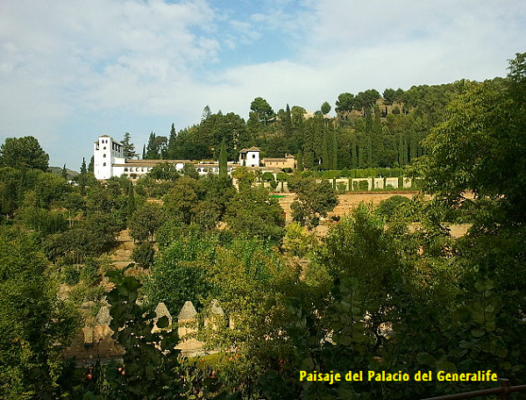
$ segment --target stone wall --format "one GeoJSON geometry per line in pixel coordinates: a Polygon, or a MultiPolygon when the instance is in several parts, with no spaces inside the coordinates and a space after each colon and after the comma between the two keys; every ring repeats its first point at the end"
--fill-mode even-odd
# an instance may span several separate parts
{"type": "MultiPolygon", "coordinates": [[[[75,357],[79,363],[89,364],[93,363],[99,358],[103,360],[121,358],[125,350],[112,339],[113,332],[109,327],[112,319],[108,306],[102,306],[93,322],[85,325],[76,335],[71,344],[64,353],[64,357],[75,357]]],[[[184,356],[191,357],[215,352],[213,350],[205,350],[206,344],[198,340],[199,330],[199,315],[191,301],[187,301],[181,309],[178,315],[176,324],[180,341],[176,347],[184,356]]],[[[223,325],[227,325],[225,314],[218,301],[215,298],[203,312],[204,328],[215,330],[219,328],[220,321],[224,319],[223,325]]],[[[162,317],[167,317],[169,321],[169,330],[173,328],[173,318],[165,304],[161,302],[155,308],[154,326],[151,332],[158,332],[162,330],[155,323],[162,317]]]]}

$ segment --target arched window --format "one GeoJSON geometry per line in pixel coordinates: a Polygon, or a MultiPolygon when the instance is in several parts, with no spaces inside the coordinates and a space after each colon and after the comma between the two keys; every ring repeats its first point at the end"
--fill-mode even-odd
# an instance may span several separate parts
{"type": "Polygon", "coordinates": [[[103,166],[106,166],[106,163],[103,163],[103,166]]]}

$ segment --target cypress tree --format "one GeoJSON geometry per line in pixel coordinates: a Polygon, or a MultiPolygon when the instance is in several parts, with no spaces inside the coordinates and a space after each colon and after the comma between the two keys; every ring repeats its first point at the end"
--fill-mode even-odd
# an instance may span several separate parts
{"type": "Polygon", "coordinates": [[[168,159],[175,159],[176,157],[176,146],[177,136],[174,124],[172,123],[170,134],[169,138],[168,145],[167,155],[168,159]]]}
{"type": "Polygon", "coordinates": [[[293,130],[292,125],[291,113],[289,105],[287,104],[284,117],[284,125],[285,135],[288,141],[289,140],[291,139],[292,133],[293,130]]]}
{"type": "Polygon", "coordinates": [[[93,173],[94,171],[94,156],[91,156],[89,165],[88,166],[88,172],[93,173]]]}
{"type": "Polygon", "coordinates": [[[301,172],[304,170],[303,155],[303,154],[300,150],[297,155],[297,170],[301,172]]]}
{"type": "Polygon", "coordinates": [[[331,168],[331,154],[328,142],[329,141],[328,137],[329,133],[326,129],[323,134],[322,149],[322,165],[323,169],[328,170],[332,169],[331,168]]]}
{"type": "Polygon", "coordinates": [[[333,170],[337,170],[338,168],[338,164],[337,160],[338,154],[338,146],[336,137],[336,133],[333,129],[332,134],[332,168],[333,170]]]}
{"type": "Polygon", "coordinates": [[[221,144],[219,158],[219,176],[224,177],[228,176],[227,155],[226,145],[224,139],[221,144]]]}
{"type": "Polygon", "coordinates": [[[86,178],[87,172],[87,171],[85,159],[83,156],[83,159],[80,170],[80,173],[78,177],[79,192],[83,197],[86,193],[86,189],[85,191],[87,176],[86,178]]]}
{"type": "Polygon", "coordinates": [[[68,175],[66,167],[66,164],[64,164],[61,175],[62,175],[62,176],[67,182],[68,178],[68,175]]]}
{"type": "Polygon", "coordinates": [[[157,159],[158,157],[157,149],[156,144],[156,134],[152,131],[150,134],[148,142],[146,149],[146,158],[149,159],[157,159]]]}

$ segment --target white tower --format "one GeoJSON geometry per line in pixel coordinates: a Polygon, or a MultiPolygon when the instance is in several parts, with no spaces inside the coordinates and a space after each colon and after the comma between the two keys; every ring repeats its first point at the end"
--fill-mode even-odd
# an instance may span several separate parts
{"type": "Polygon", "coordinates": [[[113,175],[113,165],[116,161],[116,158],[120,158],[124,163],[124,156],[122,146],[119,142],[115,141],[108,135],[101,135],[94,144],[94,174],[97,179],[110,179],[113,175]]]}

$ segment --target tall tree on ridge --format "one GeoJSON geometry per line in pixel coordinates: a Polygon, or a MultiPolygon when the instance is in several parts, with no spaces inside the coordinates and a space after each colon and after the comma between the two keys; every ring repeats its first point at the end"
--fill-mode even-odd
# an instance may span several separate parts
{"type": "Polygon", "coordinates": [[[174,159],[177,157],[175,156],[177,149],[176,151],[177,141],[177,135],[174,124],[172,122],[170,134],[168,142],[167,157],[169,159],[174,159]]]}
{"type": "Polygon", "coordinates": [[[228,174],[227,159],[227,154],[226,145],[224,141],[224,139],[221,145],[219,157],[219,175],[225,178],[228,174]]]}
{"type": "Polygon", "coordinates": [[[128,159],[132,159],[136,157],[137,155],[135,151],[134,145],[131,141],[131,135],[129,132],[125,132],[123,142],[122,140],[122,145],[124,156],[124,158],[128,159]]]}

